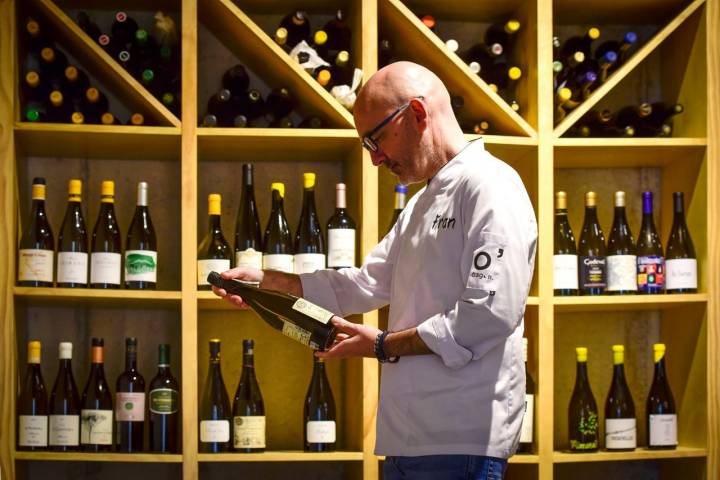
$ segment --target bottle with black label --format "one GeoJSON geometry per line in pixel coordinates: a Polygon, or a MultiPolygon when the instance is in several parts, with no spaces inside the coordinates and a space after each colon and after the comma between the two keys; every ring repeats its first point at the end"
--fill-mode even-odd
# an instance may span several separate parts
{"type": "Polygon", "coordinates": [[[253,178],[253,166],[250,164],[243,164],[243,182],[242,193],[236,221],[235,240],[235,266],[248,267],[258,269],[262,269],[262,242],[260,225],[257,206],[255,200],[253,178]]]}
{"type": "Polygon", "coordinates": [[[178,453],[178,436],[179,402],[180,396],[178,383],[170,370],[170,345],[161,343],[158,347],[158,370],[156,375],[150,382],[148,395],[149,411],[149,448],[151,452],[178,453]]]}
{"type": "Polygon", "coordinates": [[[665,286],[665,260],[663,254],[663,250],[660,238],[655,228],[653,216],[653,196],[652,192],[647,191],[642,193],[643,205],[643,215],[641,228],[637,243],[637,284],[639,293],[644,294],[654,294],[663,293],[665,286]]]}
{"type": "Polygon", "coordinates": [[[596,193],[591,191],[585,194],[585,218],[578,245],[578,257],[579,287],[581,295],[599,295],[605,293],[606,283],[606,252],[605,239],[597,217],[596,201],[597,201],[596,193]]]}
{"type": "Polygon", "coordinates": [[[285,184],[276,182],[271,184],[272,198],[272,208],[264,236],[263,243],[263,269],[280,271],[293,274],[294,264],[292,244],[292,237],[284,211],[283,200],[285,193],[285,184]]]}
{"type": "Polygon", "coordinates": [[[678,427],[677,420],[677,412],[674,400],[665,369],[665,357],[666,347],[664,343],[653,344],[654,360],[655,364],[653,381],[648,396],[646,404],[648,449],[675,449],[678,443],[677,434],[678,427]]]}
{"type": "Polygon", "coordinates": [[[303,184],[304,188],[302,209],[294,243],[294,273],[298,274],[305,273],[311,273],[325,268],[326,260],[323,234],[315,205],[315,173],[303,173],[303,184]]]}
{"type": "Polygon", "coordinates": [[[356,225],[355,221],[351,218],[346,209],[347,205],[346,198],[346,186],[343,182],[336,184],[336,208],[333,216],[329,219],[327,224],[328,248],[328,257],[327,262],[329,268],[337,269],[355,266],[355,243],[356,225]]]}
{"type": "Polygon", "coordinates": [[[631,231],[626,219],[625,206],[625,192],[619,190],[615,195],[614,218],[611,231],[608,238],[607,251],[607,292],[613,294],[628,294],[637,292],[637,281],[636,277],[637,259],[635,253],[636,249],[631,231]]]}
{"type": "Polygon", "coordinates": [[[673,192],[674,213],[673,222],[667,245],[665,257],[666,269],[666,293],[695,293],[697,289],[697,259],[693,243],[685,219],[683,192],[673,192]]]}
{"type": "Polygon", "coordinates": [[[71,179],[69,183],[68,204],[58,237],[57,274],[57,286],[63,288],[87,288],[88,276],[88,237],[81,206],[82,181],[78,179],[71,179]]]}
{"type": "Polygon", "coordinates": [[[54,237],[45,211],[46,183],[44,178],[37,177],[33,180],[32,191],[32,207],[27,229],[23,233],[18,254],[18,285],[38,287],[53,287],[54,249],[54,237]]]}
{"type": "Polygon", "coordinates": [[[243,361],[241,377],[235,394],[233,406],[233,442],[234,450],[243,453],[256,453],[265,451],[266,441],[266,424],[264,404],[261,391],[255,374],[254,361],[254,341],[246,338],[243,342],[243,361]]]}
{"type": "Polygon", "coordinates": [[[90,283],[92,288],[111,289],[119,289],[121,285],[122,253],[120,232],[114,209],[114,181],[102,181],[101,206],[92,236],[91,249],[90,283]]]}
{"type": "Polygon", "coordinates": [[[209,272],[214,271],[222,272],[231,269],[231,249],[223,234],[221,224],[221,194],[210,194],[208,197],[208,207],[209,223],[208,232],[198,247],[197,274],[197,284],[199,290],[210,290],[211,288],[206,279],[209,272]]]}
{"type": "Polygon", "coordinates": [[[200,452],[211,453],[229,452],[231,444],[231,421],[232,413],[228,396],[221,372],[220,361],[220,339],[211,339],[209,343],[210,355],[210,362],[205,385],[202,393],[199,416],[200,423],[199,440],[200,452]]]}
{"type": "Polygon", "coordinates": [[[304,412],[304,450],[311,452],[321,452],[334,451],[337,437],[336,428],[336,415],[334,399],[326,372],[324,359],[315,357],[312,377],[306,397],[304,412]]]}
{"type": "Polygon", "coordinates": [[[558,191],[555,195],[554,245],[553,266],[553,282],[554,294],[563,296],[572,295],[577,295],[578,291],[578,260],[576,242],[568,219],[567,208],[567,194],[563,191],[558,191]]]}
{"type": "Polygon", "coordinates": [[[18,429],[17,436],[18,450],[46,450],[48,443],[48,397],[40,367],[41,355],[41,341],[29,341],[28,346],[28,361],[27,372],[17,400],[18,429]]]}
{"type": "Polygon", "coordinates": [[[534,434],[534,403],[536,391],[536,385],[534,380],[530,374],[527,363],[528,355],[528,339],[523,336],[523,355],[525,367],[526,379],[525,408],[522,424],[520,440],[518,452],[525,453],[531,453],[533,448],[534,434]]]}
{"type": "Polygon", "coordinates": [[[49,426],[48,443],[51,450],[60,451],[70,451],[79,449],[80,427],[80,398],[72,371],[72,342],[60,342],[59,347],[59,368],[50,398],[49,409],[49,426]]]}
{"type": "Polygon", "coordinates": [[[608,451],[633,451],[637,445],[637,439],[635,409],[631,393],[625,378],[624,367],[624,345],[613,345],[613,375],[605,406],[605,446],[608,451]]]}

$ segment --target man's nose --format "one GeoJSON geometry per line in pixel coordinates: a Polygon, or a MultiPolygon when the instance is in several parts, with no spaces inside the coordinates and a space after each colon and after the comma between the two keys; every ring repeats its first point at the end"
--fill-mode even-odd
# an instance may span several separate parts
{"type": "Polygon", "coordinates": [[[382,153],[379,151],[375,152],[370,152],[370,154],[371,160],[374,166],[378,167],[382,165],[385,161],[387,157],[382,153]]]}

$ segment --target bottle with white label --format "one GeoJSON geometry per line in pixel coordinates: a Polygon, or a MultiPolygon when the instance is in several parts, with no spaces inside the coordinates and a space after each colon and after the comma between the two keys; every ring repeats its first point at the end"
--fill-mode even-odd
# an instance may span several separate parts
{"type": "Polygon", "coordinates": [[[58,238],[57,257],[57,286],[63,288],[86,288],[88,283],[88,236],[81,206],[82,181],[78,179],[70,179],[68,190],[68,204],[58,238]]]}
{"type": "Polygon", "coordinates": [[[337,437],[335,404],[331,388],[326,373],[324,359],[314,357],[314,365],[312,377],[305,401],[304,414],[304,450],[311,452],[321,452],[334,451],[337,437]]]}
{"type": "Polygon", "coordinates": [[[236,221],[235,240],[235,267],[239,266],[258,269],[262,269],[262,243],[260,223],[258,213],[254,192],[253,173],[253,166],[250,164],[243,164],[243,188],[236,221]]]}
{"type": "Polygon", "coordinates": [[[655,228],[653,216],[653,195],[651,191],[642,192],[643,215],[641,228],[637,242],[637,278],[638,292],[642,294],[656,294],[663,293],[665,286],[665,262],[660,238],[655,228]]]}
{"type": "Polygon", "coordinates": [[[126,338],[125,369],[118,377],[116,383],[116,409],[115,413],[116,423],[116,451],[130,453],[143,451],[145,411],[145,382],[137,367],[137,338],[126,338]]]}
{"type": "Polygon", "coordinates": [[[534,403],[536,391],[536,384],[529,371],[527,362],[528,356],[528,339],[523,336],[523,354],[526,376],[525,410],[522,423],[520,440],[518,452],[523,453],[531,453],[533,448],[534,432],[534,403]]]}
{"type": "Polygon", "coordinates": [[[336,184],[336,208],[334,213],[327,223],[328,253],[327,264],[328,268],[338,269],[356,266],[355,265],[356,223],[347,212],[346,191],[346,186],[343,182],[336,184]]]}
{"type": "Polygon", "coordinates": [[[678,444],[678,431],[677,412],[672,392],[667,377],[665,366],[665,356],[666,348],[665,344],[658,343],[653,345],[654,361],[654,376],[646,404],[648,449],[675,449],[678,444]]]}
{"type": "Polygon", "coordinates": [[[555,195],[554,245],[553,264],[553,281],[554,295],[563,296],[578,295],[578,260],[576,242],[568,219],[567,208],[567,194],[563,191],[558,191],[555,195]]]}
{"type": "Polygon", "coordinates": [[[324,269],[326,265],[324,238],[315,205],[315,173],[303,173],[303,180],[304,189],[302,209],[298,226],[296,232],[294,244],[294,273],[299,274],[312,272],[324,269]]]}
{"type": "Polygon", "coordinates": [[[155,232],[148,208],[148,184],[144,182],[139,182],[137,192],[137,206],[127,236],[125,255],[125,285],[127,289],[155,289],[157,281],[158,262],[157,251],[157,241],[155,232]]]}
{"type": "Polygon", "coordinates": [[[211,288],[207,281],[208,272],[214,271],[223,272],[231,268],[231,262],[232,252],[230,247],[223,234],[221,224],[221,194],[210,194],[208,197],[208,205],[209,225],[207,233],[198,247],[197,274],[197,284],[199,290],[210,290],[211,288]]]}
{"type": "Polygon", "coordinates": [[[243,363],[241,377],[235,394],[233,406],[233,446],[235,451],[243,453],[253,453],[264,452],[266,445],[266,424],[264,404],[262,394],[256,377],[254,365],[254,341],[246,338],[243,342],[243,363]]]}
{"type": "Polygon", "coordinates": [[[22,286],[43,287],[53,287],[54,249],[54,237],[45,211],[46,181],[41,177],[37,177],[33,179],[32,192],[32,207],[28,224],[21,238],[18,255],[18,285],[22,286]]]}
{"type": "Polygon", "coordinates": [[[218,453],[230,451],[231,444],[231,423],[232,413],[228,396],[221,372],[220,361],[220,339],[211,339],[209,343],[210,359],[208,372],[200,403],[199,421],[200,419],[199,444],[200,453],[218,453]]]}
{"type": "Polygon", "coordinates": [[[280,271],[288,273],[294,273],[294,263],[293,254],[292,237],[286,217],[284,212],[283,201],[285,193],[285,188],[284,183],[276,182],[271,184],[272,198],[272,208],[264,236],[263,243],[263,269],[280,271]]]}
{"type": "Polygon", "coordinates": [[[49,429],[48,442],[51,450],[60,451],[71,451],[79,449],[80,431],[80,398],[72,371],[72,342],[60,342],[59,347],[59,367],[50,398],[49,407],[49,429]]]}
{"type": "Polygon", "coordinates": [[[90,265],[90,280],[91,288],[110,289],[119,289],[121,285],[122,253],[121,236],[114,209],[114,181],[102,181],[101,192],[101,206],[97,220],[92,233],[90,265]]]}
{"type": "Polygon", "coordinates": [[[666,293],[697,293],[697,260],[693,242],[689,233],[685,218],[683,192],[673,192],[674,215],[672,226],[666,249],[665,259],[666,265],[666,293]]]}
{"type": "Polygon", "coordinates": [[[28,364],[25,378],[17,400],[18,429],[17,434],[18,450],[46,450],[48,442],[48,398],[40,367],[41,355],[41,341],[29,341],[28,346],[28,364]]]}
{"type": "Polygon", "coordinates": [[[617,191],[614,196],[615,203],[613,224],[608,238],[607,247],[607,292],[611,294],[626,294],[637,293],[637,279],[636,275],[637,261],[635,253],[636,249],[630,228],[626,219],[625,202],[625,192],[617,191]]]}
{"type": "Polygon", "coordinates": [[[605,407],[605,446],[608,451],[633,451],[637,445],[637,435],[635,411],[633,399],[625,378],[624,369],[624,345],[613,345],[613,376],[605,407]]]}
{"type": "Polygon", "coordinates": [[[92,363],[89,376],[81,398],[80,431],[80,441],[82,450],[95,452],[112,450],[113,440],[113,410],[112,395],[104,373],[104,340],[100,338],[92,338],[92,363]]]}

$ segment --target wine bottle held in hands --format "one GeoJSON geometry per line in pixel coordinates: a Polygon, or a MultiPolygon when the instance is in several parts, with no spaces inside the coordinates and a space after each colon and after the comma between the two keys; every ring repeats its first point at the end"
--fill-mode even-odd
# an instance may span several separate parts
{"type": "Polygon", "coordinates": [[[209,272],[214,271],[222,272],[231,269],[231,249],[223,234],[221,224],[221,195],[217,194],[210,194],[208,197],[208,204],[209,224],[208,231],[198,248],[197,273],[197,279],[198,289],[203,290],[210,290],[210,286],[206,280],[209,272]]]}

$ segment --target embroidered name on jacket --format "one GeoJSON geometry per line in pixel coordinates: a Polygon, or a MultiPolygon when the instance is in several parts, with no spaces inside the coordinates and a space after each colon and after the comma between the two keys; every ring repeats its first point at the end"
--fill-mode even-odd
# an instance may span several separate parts
{"type": "Polygon", "coordinates": [[[440,230],[445,229],[454,229],[456,221],[456,219],[452,217],[443,217],[439,214],[438,214],[432,224],[431,229],[432,230],[436,229],[440,230]]]}

